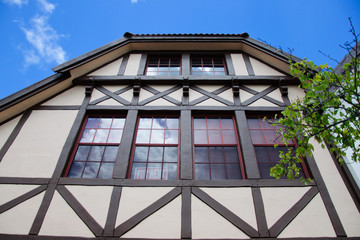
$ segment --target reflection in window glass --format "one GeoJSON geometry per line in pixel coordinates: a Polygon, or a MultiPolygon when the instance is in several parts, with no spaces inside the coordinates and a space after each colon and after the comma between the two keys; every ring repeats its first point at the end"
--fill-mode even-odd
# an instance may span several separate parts
{"type": "Polygon", "coordinates": [[[80,139],[76,146],[73,159],[66,171],[65,176],[76,178],[112,178],[114,168],[119,146],[123,132],[125,122],[125,118],[121,118],[116,116],[101,116],[97,117],[88,117],[84,125],[85,126],[80,139]]]}
{"type": "Polygon", "coordinates": [[[193,122],[194,132],[193,130],[194,144],[194,169],[195,179],[200,180],[207,180],[242,179],[244,175],[242,165],[241,155],[239,153],[239,145],[236,138],[236,131],[233,117],[194,117],[193,122]]]}
{"type": "Polygon", "coordinates": [[[179,119],[165,115],[164,117],[156,117],[150,118],[148,117],[140,118],[138,122],[137,136],[135,142],[135,146],[133,152],[133,156],[131,166],[128,177],[132,179],[163,180],[174,180],[178,179],[178,157],[179,145],[178,147],[179,139],[179,119]]]}
{"type": "Polygon", "coordinates": [[[196,57],[198,56],[195,56],[191,57],[191,74],[194,75],[219,76],[217,75],[227,75],[226,71],[225,62],[224,58],[220,56],[215,57],[211,56],[204,56],[196,57]]]}
{"type": "MultiPolygon", "coordinates": [[[[261,178],[266,179],[272,178],[270,175],[270,168],[277,164],[280,160],[279,155],[281,151],[287,152],[287,149],[291,147],[296,147],[294,141],[289,141],[288,146],[286,146],[277,132],[277,126],[272,126],[271,122],[273,122],[276,120],[271,116],[267,116],[265,119],[264,116],[258,116],[256,117],[249,117],[247,120],[248,125],[253,145],[254,145],[255,152],[261,178]],[[279,145],[275,149],[274,146],[275,143],[279,145]]],[[[298,165],[300,168],[300,172],[299,177],[304,177],[308,178],[309,176],[305,167],[304,163],[298,165]]]]}
{"type": "Polygon", "coordinates": [[[145,75],[152,76],[157,76],[155,75],[162,76],[169,76],[180,75],[181,71],[181,64],[180,57],[178,56],[150,56],[148,59],[147,66],[145,71],[145,75]]]}

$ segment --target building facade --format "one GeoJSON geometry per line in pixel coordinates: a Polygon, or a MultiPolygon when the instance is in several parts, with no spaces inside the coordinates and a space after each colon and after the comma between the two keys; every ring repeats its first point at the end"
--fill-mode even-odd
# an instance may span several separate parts
{"type": "Polygon", "coordinates": [[[287,57],[275,49],[253,39],[247,33],[230,35],[210,34],[160,35],[138,35],[125,32],[124,37],[54,68],[56,74],[0,101],[0,239],[224,239],[277,238],[282,239],[305,238],[347,238],[360,237],[360,206],[356,192],[349,182],[349,177],[341,169],[328,150],[314,142],[315,149],[312,157],[307,157],[301,165],[300,175],[313,180],[306,186],[300,180],[272,179],[269,175],[269,168],[278,161],[279,150],[297,146],[295,141],[286,147],[276,133],[276,129],[263,118],[272,119],[294,99],[304,96],[304,91],[298,87],[299,81],[291,77],[287,57]],[[278,148],[273,147],[274,142],[279,144],[278,148]]]}

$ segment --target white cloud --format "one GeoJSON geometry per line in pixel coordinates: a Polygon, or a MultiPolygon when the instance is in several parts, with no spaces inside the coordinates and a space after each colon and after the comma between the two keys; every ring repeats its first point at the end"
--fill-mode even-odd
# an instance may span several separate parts
{"type": "Polygon", "coordinates": [[[47,0],[38,0],[39,4],[40,3],[42,10],[46,12],[47,13],[51,14],[55,8],[55,5],[46,1],[47,0]]]}
{"type": "Polygon", "coordinates": [[[61,36],[52,28],[48,22],[48,16],[36,15],[30,20],[30,26],[21,28],[25,34],[27,40],[31,45],[31,49],[24,51],[25,55],[25,65],[37,64],[41,62],[39,61],[44,61],[48,63],[52,62],[56,62],[58,64],[63,63],[66,59],[66,53],[63,49],[58,42],[61,36]]]}
{"type": "Polygon", "coordinates": [[[22,7],[22,5],[26,5],[28,2],[28,0],[1,0],[5,3],[11,5],[18,5],[16,6],[22,7]]]}
{"type": "Polygon", "coordinates": [[[131,0],[131,3],[137,3],[139,1],[137,0],[131,0]]]}

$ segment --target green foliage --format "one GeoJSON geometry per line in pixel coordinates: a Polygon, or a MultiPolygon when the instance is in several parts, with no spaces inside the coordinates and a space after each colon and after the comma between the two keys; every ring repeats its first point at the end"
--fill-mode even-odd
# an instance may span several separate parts
{"type": "MultiPolygon", "coordinates": [[[[345,151],[349,148],[353,150],[352,160],[356,161],[360,161],[360,151],[359,146],[355,143],[360,141],[360,98],[359,75],[359,61],[356,47],[356,53],[350,62],[344,65],[344,70],[345,74],[336,74],[333,69],[326,64],[317,66],[312,62],[307,60],[294,63],[290,62],[291,75],[301,81],[300,87],[305,90],[305,97],[296,100],[282,112],[282,117],[274,123],[281,126],[279,131],[284,142],[287,143],[287,139],[296,139],[297,143],[297,148],[280,154],[280,162],[271,169],[270,175],[276,178],[283,176],[287,176],[288,180],[298,176],[299,170],[296,164],[302,161],[307,155],[311,156],[314,148],[310,140],[314,139],[325,149],[325,143],[332,143],[337,146],[336,152],[339,160],[345,155],[345,151]]],[[[329,150],[334,153],[334,147],[329,150]]]]}

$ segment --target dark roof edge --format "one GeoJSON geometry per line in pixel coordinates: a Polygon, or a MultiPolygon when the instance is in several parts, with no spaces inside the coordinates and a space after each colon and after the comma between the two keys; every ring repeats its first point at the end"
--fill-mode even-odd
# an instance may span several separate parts
{"type": "Polygon", "coordinates": [[[32,96],[57,84],[70,76],[69,72],[66,72],[62,73],[57,73],[42,80],[11,95],[0,100],[0,111],[2,111],[28,98],[32,96]]]}
{"type": "MultiPolygon", "coordinates": [[[[97,57],[101,56],[106,53],[132,42],[144,42],[157,40],[180,41],[215,41],[239,41],[250,42],[255,45],[266,51],[270,51],[274,55],[278,57],[283,58],[283,60],[287,60],[287,55],[275,48],[254,39],[250,38],[248,33],[236,34],[163,34],[143,35],[139,35],[126,32],[123,37],[96,49],[89,52],[64,63],[57,66],[52,69],[56,72],[61,72],[70,70],[87,62],[92,60],[97,57]]],[[[300,58],[294,57],[295,60],[301,60],[300,58]]]]}
{"type": "MultiPolygon", "coordinates": [[[[350,63],[351,59],[354,57],[355,53],[356,46],[358,49],[358,53],[360,53],[360,41],[355,44],[354,48],[351,49],[340,62],[334,69],[334,72],[337,74],[343,74],[344,72],[343,68],[346,63],[350,63]]],[[[360,56],[356,56],[356,57],[360,57],[360,56]]]]}

